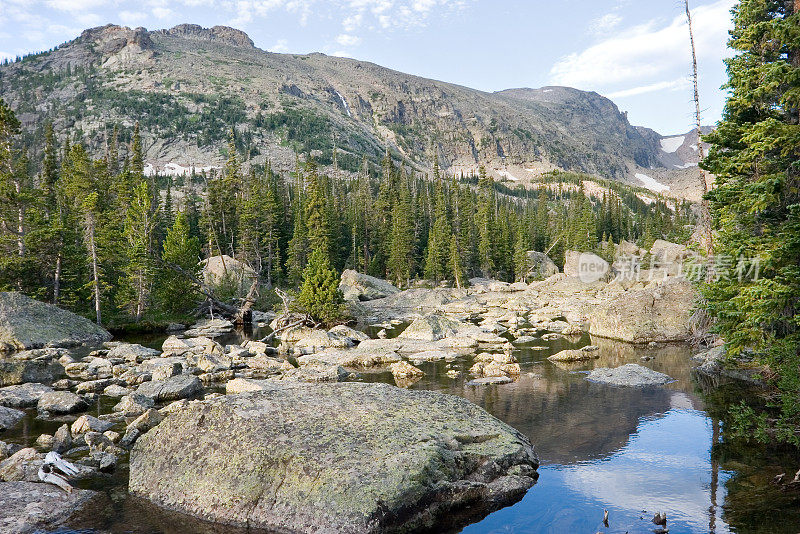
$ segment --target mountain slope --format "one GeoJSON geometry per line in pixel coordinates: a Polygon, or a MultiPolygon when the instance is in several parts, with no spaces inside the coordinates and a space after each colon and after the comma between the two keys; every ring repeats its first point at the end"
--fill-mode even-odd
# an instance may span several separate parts
{"type": "Polygon", "coordinates": [[[442,168],[472,169],[484,163],[500,177],[509,164],[537,172],[559,167],[634,182],[634,168],[665,168],[659,134],[632,126],[612,101],[594,93],[562,87],[511,90],[489,93],[398,72],[367,62],[318,54],[303,55],[277,54],[258,50],[244,32],[221,26],[208,29],[186,24],[167,30],[150,31],[110,25],[87,30],[78,38],[51,51],[0,67],[0,95],[16,110],[24,125],[31,130],[29,143],[41,138],[44,121],[52,120],[57,132],[73,129],[90,138],[93,149],[101,150],[111,127],[119,125],[123,141],[129,138],[134,121],[139,121],[144,136],[147,162],[159,170],[167,164],[220,166],[229,127],[236,125],[238,148],[248,161],[261,163],[268,159],[279,169],[294,168],[295,152],[311,152],[324,164],[331,164],[336,146],[337,164],[347,170],[357,170],[363,154],[376,163],[387,148],[419,169],[428,169],[437,157],[442,168]]]}

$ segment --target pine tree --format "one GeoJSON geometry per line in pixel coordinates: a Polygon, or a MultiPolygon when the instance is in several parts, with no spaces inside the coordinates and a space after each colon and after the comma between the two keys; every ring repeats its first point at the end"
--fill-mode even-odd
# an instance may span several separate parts
{"type": "Polygon", "coordinates": [[[425,267],[425,277],[438,282],[448,277],[451,273],[449,267],[450,245],[450,238],[452,231],[448,217],[447,206],[447,200],[442,180],[438,179],[436,185],[435,207],[434,222],[429,235],[425,267]]]}
{"type": "Polygon", "coordinates": [[[298,287],[303,279],[303,274],[308,260],[309,248],[306,224],[303,215],[303,202],[298,191],[298,197],[295,202],[294,211],[292,236],[288,244],[287,261],[286,269],[290,285],[298,287]]]}
{"type": "Polygon", "coordinates": [[[316,320],[329,324],[341,318],[343,314],[343,297],[338,288],[340,278],[336,271],[332,268],[327,257],[321,248],[316,248],[311,253],[306,267],[303,272],[303,282],[297,300],[298,304],[303,311],[309,314],[316,320]]]}
{"type": "Polygon", "coordinates": [[[477,217],[478,221],[479,241],[478,245],[479,261],[480,268],[485,276],[494,276],[496,267],[494,262],[496,255],[495,245],[496,231],[494,218],[495,202],[495,198],[492,177],[487,177],[485,168],[481,166],[480,171],[479,186],[481,190],[478,212],[477,217]]]}
{"type": "Polygon", "coordinates": [[[453,276],[454,283],[457,289],[461,289],[464,284],[464,273],[462,265],[461,254],[457,234],[452,234],[449,249],[449,264],[448,266],[453,276]]]}
{"type": "Polygon", "coordinates": [[[125,276],[123,284],[127,289],[126,294],[122,298],[122,305],[130,310],[136,321],[140,321],[147,307],[154,271],[150,250],[151,237],[155,227],[155,222],[152,216],[148,184],[143,180],[135,189],[133,201],[127,212],[124,228],[124,232],[127,248],[127,264],[125,268],[125,276]]]}
{"type": "MultiPolygon", "coordinates": [[[[729,95],[719,127],[704,139],[713,146],[702,166],[716,176],[717,187],[709,193],[715,225],[718,229],[715,254],[733,261],[734,272],[718,272],[719,279],[708,284],[703,291],[718,331],[725,341],[728,354],[734,356],[750,349],[759,361],[768,365],[772,373],[770,381],[776,389],[767,413],[757,415],[747,408],[738,420],[751,425],[771,419],[776,439],[800,444],[800,257],[800,91],[800,1],[742,0],[734,9],[734,28],[728,45],[739,53],[727,62],[729,95]]],[[[752,428],[738,429],[750,436],[752,428]]],[[[771,433],[760,432],[766,440],[771,433]]]]}
{"type": "Polygon", "coordinates": [[[156,294],[160,308],[168,313],[180,316],[188,314],[196,304],[199,299],[199,295],[194,285],[185,274],[195,277],[199,274],[200,243],[198,238],[191,235],[189,220],[185,212],[179,212],[172,227],[168,230],[164,241],[161,258],[166,267],[160,270],[156,294]]]}
{"type": "Polygon", "coordinates": [[[390,277],[399,285],[408,285],[414,269],[414,231],[410,196],[405,182],[401,187],[398,199],[392,211],[392,222],[391,243],[388,267],[390,277]]]}
{"type": "Polygon", "coordinates": [[[515,280],[524,282],[529,268],[528,263],[529,238],[526,231],[525,225],[520,221],[517,228],[515,241],[514,244],[514,276],[515,280]]]}
{"type": "Polygon", "coordinates": [[[325,192],[323,188],[316,164],[310,157],[305,166],[305,178],[307,186],[304,209],[304,214],[308,243],[310,250],[320,250],[327,257],[331,264],[334,263],[330,221],[326,203],[325,192]]]}

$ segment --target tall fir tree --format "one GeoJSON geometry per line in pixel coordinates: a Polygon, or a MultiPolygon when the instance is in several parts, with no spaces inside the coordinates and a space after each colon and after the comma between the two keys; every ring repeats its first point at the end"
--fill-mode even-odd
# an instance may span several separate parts
{"type": "Polygon", "coordinates": [[[197,277],[199,273],[200,242],[196,236],[192,236],[188,216],[182,211],[177,214],[174,224],[166,233],[161,254],[161,258],[165,267],[160,270],[155,295],[161,309],[171,315],[178,316],[190,315],[199,299],[199,295],[195,286],[188,276],[197,277]]]}
{"type": "Polygon", "coordinates": [[[729,95],[718,128],[706,138],[712,148],[702,166],[716,176],[716,188],[709,193],[715,226],[718,230],[715,253],[733,263],[733,272],[717,272],[718,279],[702,289],[716,328],[725,341],[728,355],[735,356],[749,350],[772,371],[767,375],[775,390],[766,413],[746,413],[737,420],[747,422],[739,430],[748,435],[758,426],[757,436],[800,444],[800,269],[800,105],[800,1],[741,0],[733,10],[734,24],[729,45],[738,54],[727,61],[729,95]]]}

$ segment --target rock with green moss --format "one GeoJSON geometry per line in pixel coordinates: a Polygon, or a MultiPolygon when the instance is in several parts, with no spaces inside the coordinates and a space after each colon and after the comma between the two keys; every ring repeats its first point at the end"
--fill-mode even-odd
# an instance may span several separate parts
{"type": "Polygon", "coordinates": [[[351,383],[307,384],[287,383],[265,390],[190,404],[185,410],[170,415],[157,427],[139,439],[131,453],[129,490],[135,495],[149,499],[160,506],[217,523],[288,532],[364,533],[377,532],[405,532],[454,528],[519,499],[535,483],[538,460],[528,438],[465,399],[428,391],[409,391],[382,384],[351,383]]]}
{"type": "Polygon", "coordinates": [[[37,301],[17,292],[0,292],[0,352],[38,348],[48,346],[73,346],[85,344],[98,344],[110,339],[112,334],[85,318],[52,305],[37,301]]]}

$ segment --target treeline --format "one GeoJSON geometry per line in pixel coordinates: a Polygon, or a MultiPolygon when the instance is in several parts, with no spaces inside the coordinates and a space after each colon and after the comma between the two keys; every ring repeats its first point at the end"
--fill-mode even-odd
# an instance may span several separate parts
{"type": "MultiPolygon", "coordinates": [[[[268,166],[242,169],[234,131],[230,133],[227,163],[220,172],[192,176],[182,188],[173,188],[171,177],[145,175],[138,125],[126,145],[112,133],[102,158],[92,159],[80,139],[69,135],[59,144],[51,127],[46,127],[42,161],[29,162],[22,148],[20,126],[12,111],[0,100],[0,252],[0,290],[18,290],[113,325],[141,320],[162,321],[192,313],[201,298],[197,291],[200,259],[225,253],[254,267],[265,287],[299,288],[312,272],[322,280],[348,267],[408,286],[417,278],[463,286],[471,276],[487,276],[507,280],[525,279],[528,273],[527,250],[547,251],[558,263],[567,249],[596,250],[610,258],[616,242],[626,238],[646,246],[658,237],[675,239],[686,232],[692,218],[688,203],[643,202],[631,188],[603,181],[604,192],[600,199],[586,194],[580,175],[552,174],[536,190],[510,189],[494,182],[482,169],[478,175],[444,177],[436,166],[431,176],[421,176],[386,155],[380,168],[371,166],[365,157],[357,177],[342,172],[322,173],[311,157],[286,176],[275,172],[268,166]]],[[[303,289],[310,308],[309,290],[303,289]]]]}

